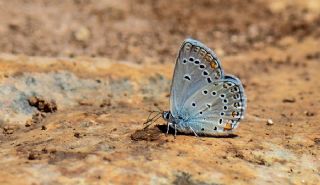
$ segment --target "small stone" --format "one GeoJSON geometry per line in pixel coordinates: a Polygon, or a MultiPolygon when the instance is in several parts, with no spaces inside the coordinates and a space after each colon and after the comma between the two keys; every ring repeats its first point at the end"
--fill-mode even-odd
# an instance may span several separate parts
{"type": "Polygon", "coordinates": [[[3,129],[3,133],[6,134],[13,134],[14,130],[15,129],[11,126],[5,126],[3,129]]]}
{"type": "Polygon", "coordinates": [[[29,98],[28,101],[31,106],[35,106],[37,104],[38,100],[38,98],[34,96],[33,96],[29,98]]]}
{"type": "Polygon", "coordinates": [[[74,132],[74,137],[79,138],[80,138],[80,134],[81,133],[77,132],[75,134],[74,132]]]}
{"type": "Polygon", "coordinates": [[[26,121],[25,126],[25,127],[29,127],[33,124],[33,120],[31,119],[30,119],[26,121]]]}
{"type": "Polygon", "coordinates": [[[41,159],[39,152],[31,151],[33,152],[30,152],[28,156],[28,160],[37,160],[41,159]]]}
{"type": "Polygon", "coordinates": [[[216,51],[217,55],[221,57],[225,55],[225,52],[222,48],[218,48],[214,51],[216,51]]]}
{"type": "Polygon", "coordinates": [[[315,113],[307,111],[304,112],[306,116],[311,117],[315,115],[315,113]]]}
{"type": "Polygon", "coordinates": [[[284,103],[294,103],[296,101],[295,98],[286,98],[281,101],[284,103]]]}
{"type": "Polygon", "coordinates": [[[110,100],[109,99],[107,100],[106,98],[105,101],[104,99],[100,105],[101,109],[103,107],[108,107],[112,105],[110,100]]]}
{"type": "Polygon", "coordinates": [[[250,25],[248,29],[249,36],[252,38],[255,38],[259,36],[259,30],[257,25],[250,25]]]}
{"type": "Polygon", "coordinates": [[[94,103],[89,100],[79,100],[78,103],[79,105],[84,106],[92,106],[93,104],[94,103]]]}
{"type": "Polygon", "coordinates": [[[49,113],[47,112],[52,112],[50,113],[57,111],[57,105],[55,101],[54,100],[50,100],[50,101],[44,99],[40,97],[34,96],[30,97],[29,96],[28,101],[30,106],[36,107],[39,111],[49,113]]]}
{"type": "Polygon", "coordinates": [[[75,39],[82,42],[86,42],[90,37],[90,33],[91,34],[89,29],[86,27],[80,27],[79,29],[75,31],[74,35],[75,39]]]}
{"type": "Polygon", "coordinates": [[[268,119],[267,121],[267,125],[273,125],[273,120],[272,119],[268,119]]]}

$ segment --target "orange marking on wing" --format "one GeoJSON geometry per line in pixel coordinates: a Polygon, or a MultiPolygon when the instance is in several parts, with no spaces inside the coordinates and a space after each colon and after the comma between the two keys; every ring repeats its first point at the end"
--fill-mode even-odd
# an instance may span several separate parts
{"type": "Polygon", "coordinates": [[[236,111],[233,111],[232,114],[233,118],[234,117],[237,115],[236,111]]]}
{"type": "Polygon", "coordinates": [[[224,131],[228,131],[232,130],[232,124],[229,122],[228,121],[224,127],[224,131]]]}
{"type": "Polygon", "coordinates": [[[216,69],[218,67],[215,61],[211,61],[210,64],[210,65],[212,69],[216,69]]]}
{"type": "Polygon", "coordinates": [[[213,56],[212,55],[208,53],[207,55],[206,53],[205,60],[209,63],[211,63],[213,60],[213,56]]]}
{"type": "Polygon", "coordinates": [[[186,43],[185,45],[185,49],[186,51],[190,51],[192,46],[192,44],[190,43],[186,43]]]}
{"type": "Polygon", "coordinates": [[[224,83],[223,86],[224,88],[228,88],[228,87],[227,83],[224,83]]]}
{"type": "Polygon", "coordinates": [[[200,49],[199,45],[198,47],[197,45],[193,50],[193,52],[198,53],[200,49]]]}
{"type": "Polygon", "coordinates": [[[199,53],[198,56],[201,57],[205,57],[206,53],[207,53],[206,50],[205,50],[201,48],[199,53]]]}

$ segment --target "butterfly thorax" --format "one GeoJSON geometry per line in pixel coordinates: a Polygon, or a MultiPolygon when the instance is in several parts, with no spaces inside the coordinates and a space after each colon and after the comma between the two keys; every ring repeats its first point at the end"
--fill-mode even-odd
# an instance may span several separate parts
{"type": "Polygon", "coordinates": [[[164,111],[162,114],[163,119],[168,122],[170,123],[179,125],[183,123],[184,122],[186,122],[186,120],[182,119],[185,117],[183,116],[173,117],[172,113],[169,111],[164,111]]]}

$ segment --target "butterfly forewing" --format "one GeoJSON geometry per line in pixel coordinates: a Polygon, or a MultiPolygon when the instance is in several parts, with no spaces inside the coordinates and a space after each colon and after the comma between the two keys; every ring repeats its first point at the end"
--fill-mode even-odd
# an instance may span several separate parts
{"type": "Polygon", "coordinates": [[[214,52],[201,43],[192,39],[186,39],[182,45],[179,52],[177,59],[171,88],[170,105],[171,112],[173,116],[177,116],[180,114],[185,114],[182,109],[183,105],[188,98],[198,90],[204,86],[211,84],[215,81],[223,78],[224,74],[219,61],[214,52]]]}

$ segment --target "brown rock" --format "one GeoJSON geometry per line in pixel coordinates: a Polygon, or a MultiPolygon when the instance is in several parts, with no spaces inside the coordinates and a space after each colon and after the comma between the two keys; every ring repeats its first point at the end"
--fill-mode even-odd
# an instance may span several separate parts
{"type": "Polygon", "coordinates": [[[292,103],[296,102],[295,98],[286,98],[282,100],[282,102],[287,103],[292,103]]]}
{"type": "Polygon", "coordinates": [[[13,128],[15,127],[11,126],[8,125],[3,128],[3,133],[6,134],[13,134],[15,129],[13,128]]]}
{"type": "Polygon", "coordinates": [[[49,113],[47,112],[51,113],[57,111],[57,105],[55,101],[54,100],[48,101],[42,98],[34,96],[33,96],[29,98],[28,97],[28,101],[31,106],[36,107],[39,111],[49,113]]]}

